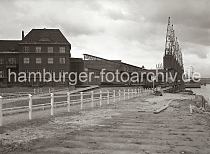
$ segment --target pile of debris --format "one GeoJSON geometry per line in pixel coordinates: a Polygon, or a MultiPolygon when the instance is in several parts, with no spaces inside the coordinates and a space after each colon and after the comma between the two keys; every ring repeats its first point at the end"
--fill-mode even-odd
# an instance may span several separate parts
{"type": "Polygon", "coordinates": [[[162,92],[160,91],[155,91],[152,93],[156,96],[163,96],[162,92]]]}

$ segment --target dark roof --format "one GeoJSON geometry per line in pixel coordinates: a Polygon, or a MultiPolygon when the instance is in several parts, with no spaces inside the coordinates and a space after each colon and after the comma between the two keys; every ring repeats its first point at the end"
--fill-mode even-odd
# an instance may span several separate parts
{"type": "Polygon", "coordinates": [[[20,40],[0,40],[0,52],[14,52],[18,50],[18,43],[20,43],[20,40]]]}
{"type": "Polygon", "coordinates": [[[83,54],[84,56],[84,60],[86,60],[85,57],[88,57],[92,60],[102,60],[111,62],[115,63],[122,64],[133,67],[140,69],[145,70],[144,68],[137,66],[125,63],[120,60],[110,60],[95,56],[88,54],[83,54]]]}
{"type": "Polygon", "coordinates": [[[33,29],[25,36],[21,42],[22,43],[49,43],[66,44],[71,44],[68,41],[59,29],[47,29],[43,28],[45,29],[33,29]]]}

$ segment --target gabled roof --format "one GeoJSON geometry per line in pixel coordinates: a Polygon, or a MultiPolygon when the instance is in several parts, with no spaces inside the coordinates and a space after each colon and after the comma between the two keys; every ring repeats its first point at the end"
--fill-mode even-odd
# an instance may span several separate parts
{"type": "Polygon", "coordinates": [[[18,42],[19,44],[21,40],[0,40],[0,52],[17,52],[18,48],[18,42]]]}
{"type": "Polygon", "coordinates": [[[45,29],[33,29],[25,36],[21,42],[21,43],[25,44],[26,43],[52,43],[63,44],[67,44],[71,45],[70,44],[68,41],[59,29],[49,29],[43,28],[45,29]]]}

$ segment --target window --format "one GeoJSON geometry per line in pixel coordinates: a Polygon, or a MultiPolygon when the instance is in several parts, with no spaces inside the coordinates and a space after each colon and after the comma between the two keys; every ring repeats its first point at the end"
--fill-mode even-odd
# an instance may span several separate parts
{"type": "Polygon", "coordinates": [[[41,51],[41,47],[36,47],[35,50],[36,53],[40,53],[41,51]]]}
{"type": "Polygon", "coordinates": [[[4,64],[4,59],[2,58],[0,58],[0,64],[4,64]]]}
{"type": "Polygon", "coordinates": [[[16,58],[8,58],[8,64],[16,64],[16,58]]]}
{"type": "Polygon", "coordinates": [[[41,58],[36,58],[36,64],[41,64],[42,62],[41,63],[41,58]]]}
{"type": "Polygon", "coordinates": [[[24,64],[29,64],[30,59],[28,58],[24,58],[24,64]]]}
{"type": "Polygon", "coordinates": [[[24,52],[29,52],[29,46],[24,46],[23,48],[24,52]]]}
{"type": "Polygon", "coordinates": [[[65,53],[65,47],[59,47],[59,52],[61,53],[65,53]]]}
{"type": "Polygon", "coordinates": [[[53,58],[48,58],[48,64],[53,64],[53,58]]]}
{"type": "Polygon", "coordinates": [[[0,78],[3,78],[3,71],[0,71],[0,78]]]}
{"type": "Polygon", "coordinates": [[[65,64],[65,58],[59,58],[59,63],[61,64],[65,64]]]}
{"type": "Polygon", "coordinates": [[[48,47],[48,53],[53,53],[53,47],[48,47]]]}

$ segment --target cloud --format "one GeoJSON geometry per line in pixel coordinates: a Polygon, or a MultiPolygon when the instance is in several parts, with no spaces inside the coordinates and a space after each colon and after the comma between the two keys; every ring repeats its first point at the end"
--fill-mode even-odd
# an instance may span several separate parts
{"type": "Polygon", "coordinates": [[[190,43],[186,43],[184,44],[183,45],[184,50],[185,48],[185,53],[184,51],[185,56],[192,55],[192,54],[197,56],[197,57],[201,59],[205,59],[209,58],[208,55],[210,52],[209,47],[208,47],[201,45],[194,44],[190,43]]]}

